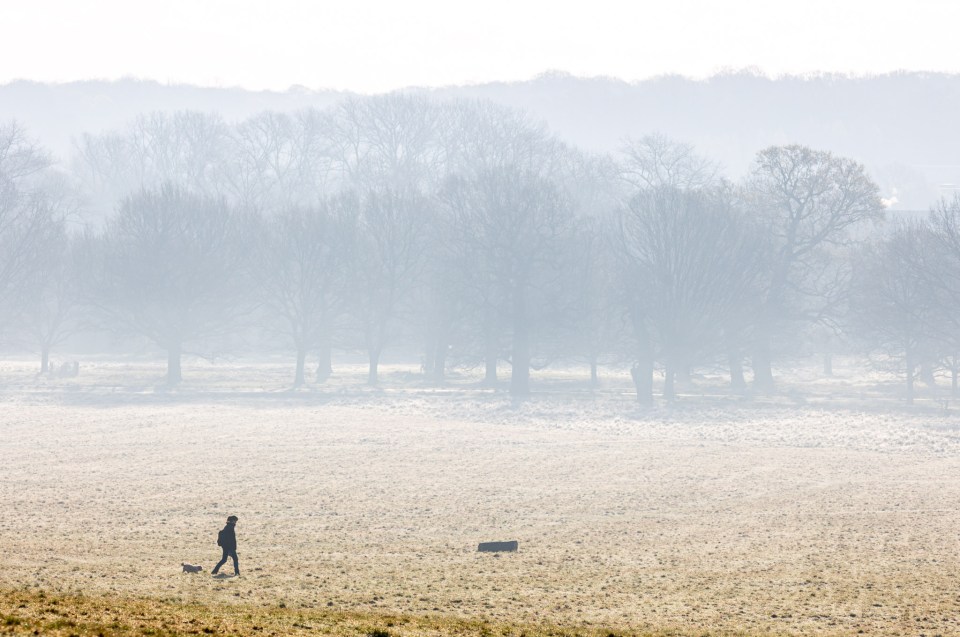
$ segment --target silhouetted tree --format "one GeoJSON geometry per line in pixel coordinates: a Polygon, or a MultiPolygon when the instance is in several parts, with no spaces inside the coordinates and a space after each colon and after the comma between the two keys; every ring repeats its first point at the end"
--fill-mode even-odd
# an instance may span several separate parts
{"type": "Polygon", "coordinates": [[[333,126],[330,114],[311,109],[292,114],[265,112],[241,122],[230,130],[226,154],[226,165],[222,172],[232,196],[242,210],[272,212],[293,207],[313,206],[325,195],[333,190],[333,144],[330,138],[333,126]]]}
{"type": "Polygon", "coordinates": [[[193,192],[212,197],[231,195],[226,172],[230,163],[229,141],[230,129],[219,115],[189,111],[179,111],[173,113],[155,112],[141,115],[124,128],[97,134],[83,134],[76,143],[72,163],[73,172],[78,178],[87,203],[85,212],[89,220],[99,223],[127,197],[143,189],[156,189],[167,183],[175,183],[193,192]]]}
{"type": "Polygon", "coordinates": [[[899,255],[901,267],[917,279],[917,287],[926,292],[925,302],[928,307],[922,315],[927,344],[920,362],[920,377],[929,385],[934,384],[933,367],[938,359],[951,373],[951,384],[953,391],[957,392],[957,382],[960,371],[957,354],[960,350],[960,196],[955,195],[950,199],[941,199],[931,210],[929,217],[921,224],[915,224],[916,230],[923,242],[923,249],[901,250],[899,255]]]}
{"type": "Polygon", "coordinates": [[[407,190],[430,191],[442,178],[441,170],[442,152],[438,139],[440,129],[439,112],[436,106],[425,97],[395,93],[381,96],[348,98],[336,104],[328,121],[328,142],[332,165],[342,187],[364,192],[372,190],[407,190]]]}
{"type": "Polygon", "coordinates": [[[210,346],[210,339],[224,335],[235,322],[249,299],[240,285],[248,258],[246,224],[221,200],[194,194],[178,186],[167,184],[157,189],[140,191],[124,200],[101,234],[101,260],[93,282],[92,299],[122,327],[148,338],[168,353],[167,381],[170,385],[181,381],[181,357],[185,347],[203,348],[210,346]]]}
{"type": "MultiPolygon", "coordinates": [[[[519,175],[529,182],[558,184],[564,161],[564,147],[544,126],[521,111],[479,101],[462,100],[447,105],[442,110],[441,145],[447,177],[442,196],[446,207],[445,222],[438,227],[443,231],[440,258],[448,272],[443,285],[436,287],[449,295],[442,303],[455,311],[445,313],[446,333],[458,335],[463,349],[470,352],[469,358],[482,360],[485,367],[485,384],[496,384],[498,361],[511,358],[509,314],[502,310],[502,299],[496,299],[501,282],[493,279],[489,251],[480,250],[470,228],[474,222],[484,227],[494,224],[502,204],[495,202],[496,182],[508,183],[507,175],[519,175]]],[[[481,239],[487,246],[502,239],[486,236],[481,239]]],[[[564,200],[567,195],[559,190],[554,194],[564,200]]],[[[506,227],[496,232],[506,235],[511,231],[506,227]]],[[[501,222],[513,223],[505,217],[501,222]]]]}
{"type": "Polygon", "coordinates": [[[561,170],[561,186],[577,218],[577,228],[571,245],[567,248],[576,264],[571,277],[565,284],[567,301],[572,306],[562,314],[570,319],[564,334],[566,353],[585,357],[590,367],[591,386],[598,384],[598,364],[603,360],[622,360],[625,351],[624,332],[625,324],[620,297],[621,290],[616,279],[617,272],[614,236],[616,223],[614,213],[624,199],[627,188],[622,180],[620,167],[609,156],[588,154],[569,148],[564,154],[561,170]]]}
{"type": "Polygon", "coordinates": [[[356,230],[358,206],[355,196],[342,196],[324,200],[314,208],[289,208],[258,222],[256,267],[252,269],[252,278],[265,307],[281,321],[281,333],[290,340],[296,351],[295,386],[303,385],[306,354],[317,349],[319,353],[318,379],[324,379],[331,371],[331,351],[334,330],[346,311],[352,283],[351,271],[356,265],[356,230]]]}
{"type": "Polygon", "coordinates": [[[852,160],[797,145],[771,147],[758,153],[752,172],[746,184],[746,198],[766,234],[773,242],[767,280],[763,290],[761,311],[755,317],[757,343],[753,351],[754,382],[763,389],[773,387],[771,341],[788,323],[808,323],[827,314],[846,289],[842,250],[853,242],[851,229],[861,223],[881,219],[882,209],[877,186],[867,175],[862,165],[852,160]]]}
{"type": "Polygon", "coordinates": [[[905,374],[907,403],[914,401],[914,384],[918,369],[933,347],[928,327],[937,321],[941,313],[937,305],[937,297],[922,265],[933,245],[932,234],[926,224],[904,225],[888,237],[865,249],[860,256],[853,288],[852,321],[859,338],[872,350],[883,354],[882,364],[905,374]]]}
{"type": "Polygon", "coordinates": [[[365,192],[361,206],[353,265],[354,288],[352,297],[353,313],[357,327],[361,330],[369,359],[368,383],[374,386],[378,381],[378,367],[383,349],[396,340],[405,327],[405,320],[412,312],[416,289],[423,285],[422,275],[426,264],[426,231],[433,218],[433,203],[413,190],[383,190],[365,192]]]}
{"type": "Polygon", "coordinates": [[[7,300],[0,308],[0,328],[9,328],[21,312],[30,287],[34,282],[36,272],[46,257],[48,246],[63,233],[64,218],[71,208],[62,179],[52,172],[52,161],[47,151],[28,137],[24,129],[16,123],[0,125],[0,298],[7,300]]]}
{"type": "Polygon", "coordinates": [[[40,250],[40,257],[29,278],[29,286],[22,299],[21,325],[30,344],[39,348],[41,361],[40,373],[50,372],[49,363],[51,350],[82,329],[81,316],[84,305],[82,279],[87,273],[82,247],[83,237],[70,237],[62,227],[59,232],[48,237],[40,250]]]}
{"type": "MultiPolygon", "coordinates": [[[[511,368],[511,393],[520,397],[529,393],[529,375],[533,349],[539,338],[558,317],[558,304],[571,271],[569,239],[574,228],[574,218],[569,204],[552,182],[535,173],[508,166],[482,171],[471,179],[451,180],[444,196],[455,228],[451,236],[451,244],[461,265],[461,283],[477,301],[488,348],[498,347],[502,337],[507,335],[511,368]]],[[[491,357],[495,361],[495,355],[488,351],[488,378],[491,357]]]]}
{"type": "Polygon", "coordinates": [[[685,191],[663,186],[638,192],[620,214],[618,243],[629,314],[637,346],[637,363],[633,372],[640,402],[651,402],[653,364],[660,359],[665,367],[664,397],[671,401],[675,398],[674,381],[678,371],[709,355],[717,355],[726,349],[726,327],[750,311],[758,290],[765,263],[762,244],[758,245],[758,234],[718,191],[685,191]]]}
{"type": "Polygon", "coordinates": [[[699,155],[692,145],[676,142],[660,134],[652,134],[636,139],[627,139],[620,148],[621,156],[621,177],[635,189],[643,190],[665,186],[683,190],[696,190],[718,184],[720,169],[719,164],[699,155]]]}

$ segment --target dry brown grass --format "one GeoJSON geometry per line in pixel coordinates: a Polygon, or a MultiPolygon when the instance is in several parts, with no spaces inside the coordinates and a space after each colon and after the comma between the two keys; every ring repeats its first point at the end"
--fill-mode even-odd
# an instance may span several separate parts
{"type": "Polygon", "coordinates": [[[443,396],[382,391],[365,395],[256,394],[122,393],[115,401],[100,383],[94,391],[8,392],[0,410],[0,570],[5,631],[74,633],[213,630],[255,635],[254,625],[281,635],[297,630],[358,636],[377,629],[402,634],[799,634],[960,634],[958,535],[960,524],[960,422],[952,415],[763,407],[677,408],[638,413],[628,399],[535,399],[518,406],[499,396],[465,391],[443,396]],[[218,556],[215,533],[228,513],[238,514],[242,578],[218,580],[207,573],[218,556]],[[475,552],[479,541],[519,539],[520,552],[498,556],[475,552]],[[180,573],[181,560],[206,566],[200,576],[180,573]]]}
{"type": "MultiPolygon", "coordinates": [[[[105,636],[153,635],[159,637],[178,635],[327,635],[349,637],[393,637],[447,635],[487,637],[498,636],[511,637],[607,637],[620,634],[598,628],[583,630],[550,625],[520,625],[468,620],[447,615],[403,615],[315,610],[294,610],[286,608],[241,605],[209,606],[197,603],[183,604],[149,598],[141,599],[99,595],[69,595],[4,589],[0,594],[0,634],[24,635],[105,636]]],[[[668,631],[641,635],[674,635],[679,633],[668,631]]]]}

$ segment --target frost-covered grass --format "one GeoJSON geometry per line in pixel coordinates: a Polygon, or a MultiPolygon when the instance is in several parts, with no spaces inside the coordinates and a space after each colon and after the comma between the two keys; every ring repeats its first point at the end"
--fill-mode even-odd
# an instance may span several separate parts
{"type": "Polygon", "coordinates": [[[934,394],[912,411],[887,396],[887,379],[840,370],[836,378],[789,380],[777,395],[746,398],[725,393],[718,379],[701,377],[676,405],[641,410],[633,403],[627,375],[607,373],[600,388],[590,392],[582,369],[543,373],[534,382],[535,396],[523,402],[481,387],[475,374],[464,373],[440,389],[424,382],[412,367],[387,367],[381,389],[365,388],[363,366],[340,367],[330,383],[290,391],[288,361],[186,365],[184,386],[168,391],[160,363],[83,362],[77,379],[38,379],[27,361],[0,364],[0,589],[76,593],[249,614],[259,608],[328,616],[469,619],[501,628],[547,624],[586,630],[784,633],[948,634],[960,632],[957,558],[960,517],[960,415],[942,409],[934,394]],[[215,536],[227,514],[237,514],[242,578],[213,579],[208,572],[219,556],[215,536]],[[475,552],[481,540],[519,540],[520,552],[500,556],[475,552]],[[183,561],[205,566],[200,576],[180,573],[183,561]]]}

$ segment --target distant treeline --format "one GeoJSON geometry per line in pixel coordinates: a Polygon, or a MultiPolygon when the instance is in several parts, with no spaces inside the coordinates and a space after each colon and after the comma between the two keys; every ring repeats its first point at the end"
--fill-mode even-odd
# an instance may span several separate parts
{"type": "MultiPolygon", "coordinates": [[[[924,208],[939,196],[940,185],[960,183],[960,167],[955,150],[960,142],[956,113],[960,110],[960,75],[907,72],[870,76],[816,75],[770,78],[746,70],[723,73],[699,80],[669,75],[630,83],[611,78],[580,78],[561,73],[549,73],[528,81],[410,90],[437,99],[480,99],[524,110],[545,121],[565,141],[592,152],[615,152],[625,136],[637,138],[655,132],[696,146],[701,153],[721,162],[729,175],[741,178],[749,171],[755,151],[776,144],[795,143],[837,153],[863,162],[885,197],[908,209],[924,208]]],[[[231,125],[263,111],[293,113],[306,108],[326,109],[347,94],[296,87],[280,92],[165,84],[127,79],[50,84],[22,81],[0,85],[0,122],[17,119],[57,154],[67,159],[73,152],[72,142],[86,132],[98,133],[116,128],[145,112],[187,110],[220,113],[231,125]]]]}
{"type": "Polygon", "coordinates": [[[626,140],[616,155],[591,154],[571,147],[525,113],[481,101],[438,101],[419,95],[347,98],[324,110],[261,114],[231,126],[218,115],[189,112],[145,114],[121,130],[81,137],[70,161],[60,165],[16,123],[0,126],[0,287],[6,300],[1,319],[7,339],[41,351],[41,370],[46,372],[51,349],[83,331],[146,338],[168,354],[168,383],[181,381],[181,354],[287,350],[295,360],[294,384],[307,383],[307,358],[320,359],[311,378],[320,383],[330,374],[334,349],[366,350],[373,385],[385,348],[417,349],[427,375],[441,383],[449,366],[483,366],[487,383],[497,382],[498,363],[509,362],[511,393],[530,393],[530,370],[573,359],[589,362],[594,383],[599,363],[630,367],[640,402],[653,401],[655,371],[664,373],[664,397],[673,400],[675,383],[699,367],[726,368],[734,390],[774,388],[774,363],[797,351],[858,351],[905,374],[911,398],[914,376],[945,367],[956,377],[960,307],[960,199],[940,203],[926,220],[901,225],[886,223],[878,188],[858,162],[797,144],[759,150],[748,175],[736,184],[724,178],[717,163],[659,134],[626,140]]]}

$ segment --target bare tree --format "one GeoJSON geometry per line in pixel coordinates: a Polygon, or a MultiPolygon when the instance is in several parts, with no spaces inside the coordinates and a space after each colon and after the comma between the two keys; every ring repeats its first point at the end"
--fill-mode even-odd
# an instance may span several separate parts
{"type": "Polygon", "coordinates": [[[933,348],[929,327],[939,322],[943,314],[937,304],[937,296],[931,285],[926,268],[920,267],[934,242],[933,236],[926,224],[909,224],[897,229],[892,235],[863,251],[857,270],[858,274],[854,282],[854,301],[852,305],[852,322],[859,337],[871,350],[882,354],[881,365],[903,373],[906,380],[906,399],[909,405],[914,401],[914,387],[918,369],[933,348]]]}
{"type": "Polygon", "coordinates": [[[361,205],[353,265],[354,287],[352,302],[355,321],[362,333],[369,358],[368,383],[374,386],[378,381],[378,369],[382,352],[390,344],[396,341],[404,327],[404,319],[412,314],[416,291],[423,283],[422,276],[426,263],[426,230],[433,219],[433,203],[414,190],[388,190],[366,192],[361,205]]]}
{"type": "Polygon", "coordinates": [[[451,220],[439,209],[434,222],[425,229],[425,264],[423,274],[423,285],[417,288],[416,313],[413,319],[418,327],[418,335],[423,347],[422,362],[422,371],[438,384],[444,382],[449,357],[459,360],[470,358],[468,352],[474,349],[469,345],[474,337],[475,318],[474,313],[476,305],[462,285],[459,262],[451,244],[451,220]]]}
{"type": "Polygon", "coordinates": [[[960,349],[960,196],[955,195],[950,200],[942,199],[933,207],[925,224],[917,226],[915,230],[923,241],[923,249],[901,250],[898,255],[902,267],[917,279],[917,286],[928,293],[926,312],[922,313],[927,344],[924,359],[920,361],[920,376],[928,384],[933,384],[933,360],[938,359],[951,373],[951,388],[956,394],[960,369],[958,353],[960,349]]]}
{"type": "Polygon", "coordinates": [[[545,123],[535,119],[523,111],[480,100],[460,100],[445,105],[441,111],[439,135],[445,171],[443,177],[454,175],[468,179],[475,178],[484,172],[505,167],[556,179],[567,166],[565,150],[562,143],[548,131],[545,123]]]}
{"type": "Polygon", "coordinates": [[[39,347],[41,361],[40,374],[50,372],[49,363],[51,350],[79,331],[82,327],[81,316],[84,305],[82,290],[82,278],[85,274],[85,265],[81,249],[82,237],[70,237],[63,228],[58,232],[48,237],[40,250],[40,258],[31,273],[28,288],[22,299],[21,324],[30,345],[39,347]]]}
{"type": "Polygon", "coordinates": [[[221,200],[194,194],[178,186],[167,184],[155,190],[143,190],[125,199],[100,236],[102,255],[93,282],[91,298],[121,326],[152,341],[168,353],[167,382],[172,385],[181,382],[181,355],[188,346],[198,353],[212,346],[211,339],[224,335],[242,312],[246,300],[239,284],[247,261],[245,223],[221,200]]]}
{"type": "Polygon", "coordinates": [[[438,140],[440,126],[439,111],[426,97],[395,93],[387,95],[363,98],[348,98],[337,105],[329,120],[328,144],[334,170],[339,173],[341,186],[362,192],[378,189],[430,191],[438,183],[442,153],[438,140]]]}
{"type": "Polygon", "coordinates": [[[24,129],[15,123],[0,126],[0,295],[5,301],[0,311],[0,324],[7,328],[23,309],[22,304],[33,278],[34,273],[45,257],[45,248],[62,233],[65,215],[69,212],[61,178],[51,173],[52,162],[48,153],[28,137],[24,129]]]}
{"type": "Polygon", "coordinates": [[[295,386],[303,385],[305,378],[305,360],[308,352],[319,349],[318,379],[325,379],[331,371],[330,352],[337,323],[346,312],[352,278],[349,273],[355,267],[356,229],[358,206],[356,198],[350,195],[323,200],[320,205],[312,208],[289,208],[259,222],[257,267],[253,268],[252,277],[265,306],[281,320],[281,333],[292,342],[296,352],[295,386]]]}
{"type": "Polygon", "coordinates": [[[172,113],[157,112],[139,116],[125,128],[96,135],[83,134],[74,146],[73,171],[79,177],[87,197],[89,211],[100,221],[125,197],[142,189],[155,189],[166,183],[177,183],[192,191],[209,196],[226,195],[225,170],[228,165],[226,157],[230,130],[218,115],[187,111],[172,113]]]}
{"type": "Polygon", "coordinates": [[[716,185],[720,175],[720,167],[718,163],[698,155],[692,145],[674,141],[660,134],[654,134],[635,139],[627,139],[620,148],[621,156],[622,178],[636,189],[647,189],[665,186],[683,190],[695,190],[716,185]]]}
{"type": "Polygon", "coordinates": [[[333,188],[331,182],[334,159],[331,155],[333,146],[330,137],[333,124],[329,114],[310,109],[291,115],[266,111],[231,128],[226,167],[223,171],[224,179],[239,207],[248,211],[275,211],[292,207],[313,206],[333,188]]]}
{"type": "MultiPolygon", "coordinates": [[[[433,344],[433,351],[446,351],[455,344],[461,360],[482,360],[485,366],[485,383],[496,383],[498,360],[512,360],[510,313],[503,310],[501,300],[494,300],[499,282],[484,276],[493,277],[492,255],[476,248],[481,243],[495,241],[492,235],[478,239],[470,233],[484,226],[489,233],[499,214],[504,225],[516,222],[510,215],[521,214],[526,203],[511,214],[500,210],[505,203],[496,201],[496,190],[502,186],[502,196],[518,196],[515,186],[525,181],[531,193],[547,182],[568,216],[571,208],[565,194],[551,184],[560,182],[564,153],[563,145],[542,124],[520,111],[480,101],[462,100],[446,104],[440,110],[439,140],[443,173],[446,179],[442,192],[445,212],[435,230],[431,257],[434,262],[432,290],[433,323],[440,322],[435,333],[443,335],[448,342],[433,344]],[[505,194],[512,188],[516,191],[511,195],[505,194]]],[[[505,227],[496,231],[504,236],[511,231],[505,227]]]]}
{"type": "Polygon", "coordinates": [[[810,322],[811,317],[822,319],[838,301],[838,295],[845,289],[841,250],[853,244],[852,229],[861,223],[879,220],[883,214],[877,186],[867,175],[862,165],[852,160],[797,145],[771,147],[759,152],[745,190],[748,204],[764,225],[766,233],[774,242],[767,281],[762,296],[762,307],[756,318],[757,343],[753,353],[754,378],[758,387],[768,389],[773,387],[771,340],[785,324],[810,322]]]}
{"type": "Polygon", "coordinates": [[[513,395],[522,396],[529,393],[529,375],[533,351],[543,332],[558,315],[557,309],[562,289],[570,274],[569,239],[574,228],[574,218],[569,203],[551,181],[533,172],[507,166],[482,171],[472,179],[452,179],[444,196],[454,229],[451,235],[451,246],[461,267],[462,286],[479,302],[478,315],[482,318],[487,364],[487,381],[495,373],[501,338],[506,335],[509,341],[509,360],[512,367],[510,388],[513,395]]]}
{"type": "Polygon", "coordinates": [[[636,194],[621,213],[618,238],[623,280],[626,287],[629,313],[637,345],[637,365],[634,370],[639,401],[652,401],[652,374],[656,360],[662,361],[665,368],[664,396],[669,400],[675,399],[674,381],[679,370],[709,355],[725,351],[725,327],[748,311],[756,295],[764,264],[762,248],[757,245],[757,234],[720,193],[707,191],[685,191],[663,186],[636,194]]]}
{"type": "Polygon", "coordinates": [[[960,265],[960,195],[955,194],[951,199],[939,201],[932,209],[929,219],[929,225],[931,234],[927,250],[912,255],[914,260],[909,263],[915,272],[921,272],[930,289],[936,294],[938,305],[942,308],[941,319],[937,325],[929,325],[928,329],[946,340],[959,338],[955,334],[960,333],[960,265]]]}
{"type": "Polygon", "coordinates": [[[621,178],[620,168],[610,156],[588,154],[570,148],[564,155],[561,185],[577,217],[577,228],[571,249],[577,266],[565,287],[569,288],[569,297],[574,306],[569,314],[572,320],[565,336],[577,355],[585,357],[590,367],[591,386],[598,385],[598,364],[603,359],[622,359],[625,349],[624,334],[625,322],[619,299],[620,292],[616,279],[617,269],[613,238],[616,224],[614,213],[624,198],[626,189],[621,178]]]}
{"type": "Polygon", "coordinates": [[[618,287],[617,274],[617,256],[613,248],[613,224],[609,219],[598,217],[579,218],[571,255],[577,266],[567,284],[575,307],[570,314],[572,322],[568,331],[569,345],[576,355],[585,357],[590,369],[590,383],[594,388],[599,384],[598,366],[602,362],[623,361],[627,350],[625,314],[622,310],[622,290],[618,287]]]}

